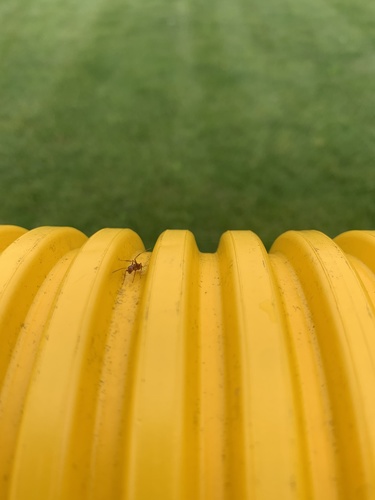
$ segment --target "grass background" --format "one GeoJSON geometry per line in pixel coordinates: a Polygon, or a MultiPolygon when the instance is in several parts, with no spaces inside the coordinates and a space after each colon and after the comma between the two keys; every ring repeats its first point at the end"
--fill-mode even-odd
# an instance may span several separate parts
{"type": "Polygon", "coordinates": [[[187,228],[192,230],[202,251],[214,251],[221,233],[227,229],[250,229],[258,233],[267,246],[284,230],[317,228],[332,236],[348,229],[375,228],[375,2],[369,0],[82,0],[0,0],[0,223],[21,225],[30,228],[42,225],[72,225],[90,234],[103,227],[130,227],[139,233],[148,248],[165,228],[187,228]]]}

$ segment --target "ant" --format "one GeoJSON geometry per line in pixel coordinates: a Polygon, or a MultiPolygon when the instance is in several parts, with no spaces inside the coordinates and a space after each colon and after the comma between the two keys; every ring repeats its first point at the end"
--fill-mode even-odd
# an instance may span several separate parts
{"type": "Polygon", "coordinates": [[[143,268],[147,266],[139,262],[137,262],[137,258],[143,253],[147,252],[149,250],[145,250],[137,254],[135,258],[130,260],[126,259],[120,259],[130,263],[131,264],[126,267],[124,267],[114,270],[113,273],[125,269],[124,277],[124,281],[125,281],[126,273],[131,274],[134,272],[133,281],[131,282],[134,282],[135,276],[137,272],[141,273],[143,268]]]}

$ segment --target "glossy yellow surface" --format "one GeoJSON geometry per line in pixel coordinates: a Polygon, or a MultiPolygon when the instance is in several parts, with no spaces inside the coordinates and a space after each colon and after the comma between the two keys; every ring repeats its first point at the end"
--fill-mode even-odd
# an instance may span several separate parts
{"type": "Polygon", "coordinates": [[[12,226],[0,226],[0,498],[16,500],[105,500],[109,499],[172,500],[375,499],[375,231],[349,231],[332,240],[318,231],[290,231],[279,236],[268,254],[259,238],[251,231],[228,231],[222,235],[216,254],[200,253],[190,231],[164,231],[151,252],[145,250],[139,235],[127,229],[105,229],[88,238],[73,228],[42,227],[31,231],[12,226]]]}

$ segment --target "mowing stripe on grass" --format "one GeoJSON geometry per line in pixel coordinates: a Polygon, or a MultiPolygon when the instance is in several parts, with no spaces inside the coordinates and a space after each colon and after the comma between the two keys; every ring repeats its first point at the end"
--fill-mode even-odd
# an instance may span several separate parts
{"type": "Polygon", "coordinates": [[[48,93],[51,86],[55,85],[64,72],[65,67],[71,58],[75,57],[77,47],[85,40],[91,24],[99,14],[105,0],[84,0],[77,2],[70,0],[35,0],[31,2],[14,2],[10,0],[2,0],[0,8],[0,96],[1,100],[0,115],[0,125],[7,126],[9,120],[19,123],[23,115],[35,114],[48,93]]]}

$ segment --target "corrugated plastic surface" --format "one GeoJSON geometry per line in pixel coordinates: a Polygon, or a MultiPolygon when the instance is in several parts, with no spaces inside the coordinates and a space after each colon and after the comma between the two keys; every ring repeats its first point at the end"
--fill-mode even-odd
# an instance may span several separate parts
{"type": "Polygon", "coordinates": [[[43,227],[29,231],[13,226],[1,226],[0,237],[0,498],[16,500],[109,499],[163,500],[176,499],[375,499],[375,231],[349,231],[333,240],[315,230],[282,233],[268,254],[258,237],[248,230],[223,233],[216,254],[200,253],[189,231],[164,231],[152,252],[145,251],[140,237],[128,229],[105,229],[88,238],[73,228],[43,227]]]}

